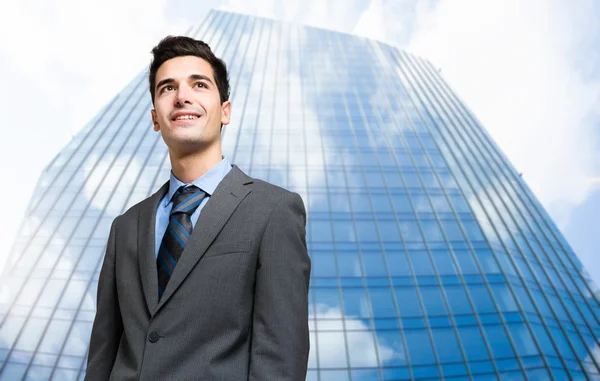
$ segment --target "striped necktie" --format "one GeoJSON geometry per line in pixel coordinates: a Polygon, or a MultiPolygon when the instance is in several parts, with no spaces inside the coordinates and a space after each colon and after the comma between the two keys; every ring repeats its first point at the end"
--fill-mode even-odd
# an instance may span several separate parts
{"type": "Polygon", "coordinates": [[[170,278],[181,255],[186,246],[192,232],[193,228],[190,217],[200,204],[206,195],[206,193],[195,186],[181,186],[175,193],[172,209],[170,213],[169,223],[162,240],[157,258],[157,263],[159,294],[159,300],[164,292],[170,278]]]}

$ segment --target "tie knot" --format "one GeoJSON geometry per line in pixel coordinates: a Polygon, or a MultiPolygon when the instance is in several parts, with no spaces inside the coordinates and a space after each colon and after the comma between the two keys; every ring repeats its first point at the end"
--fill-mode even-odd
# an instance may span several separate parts
{"type": "Polygon", "coordinates": [[[206,195],[207,194],[196,186],[188,186],[190,187],[181,186],[176,192],[174,196],[173,206],[171,212],[171,216],[175,213],[185,213],[189,215],[193,214],[193,213],[200,204],[206,195]]]}

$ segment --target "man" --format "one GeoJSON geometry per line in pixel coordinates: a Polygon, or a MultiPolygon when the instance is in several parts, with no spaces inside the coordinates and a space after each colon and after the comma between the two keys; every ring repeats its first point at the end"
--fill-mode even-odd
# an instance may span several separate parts
{"type": "Polygon", "coordinates": [[[230,122],[229,86],[225,64],[214,55],[207,44],[190,38],[168,36],[155,47],[149,73],[150,91],[154,107],[151,112],[155,131],[160,131],[168,148],[172,169],[170,180],[156,193],[119,216],[113,222],[98,285],[97,311],[91,335],[86,380],[305,380],[309,349],[308,328],[308,291],[310,264],[305,241],[305,212],[303,202],[298,195],[248,176],[223,158],[221,150],[221,128],[230,122]]]}

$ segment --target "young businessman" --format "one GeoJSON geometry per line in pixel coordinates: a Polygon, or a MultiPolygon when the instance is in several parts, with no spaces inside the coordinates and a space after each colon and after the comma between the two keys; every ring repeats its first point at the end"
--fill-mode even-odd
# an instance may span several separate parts
{"type": "Polygon", "coordinates": [[[170,179],[155,194],[131,208],[113,221],[98,286],[97,311],[91,335],[86,380],[278,380],[305,380],[309,348],[308,325],[308,292],[310,265],[305,239],[305,208],[299,195],[248,176],[223,158],[221,148],[221,128],[230,122],[229,84],[225,64],[214,55],[206,43],[189,38],[168,36],[155,47],[149,74],[150,91],[154,107],[151,112],[155,131],[160,131],[168,148],[172,169],[170,179]]]}

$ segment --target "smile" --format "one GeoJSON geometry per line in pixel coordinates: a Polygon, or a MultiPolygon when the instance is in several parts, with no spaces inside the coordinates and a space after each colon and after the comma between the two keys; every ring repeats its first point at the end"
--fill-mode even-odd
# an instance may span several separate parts
{"type": "Polygon", "coordinates": [[[192,115],[179,115],[181,116],[177,116],[174,120],[189,120],[198,119],[199,117],[200,116],[192,115]]]}

